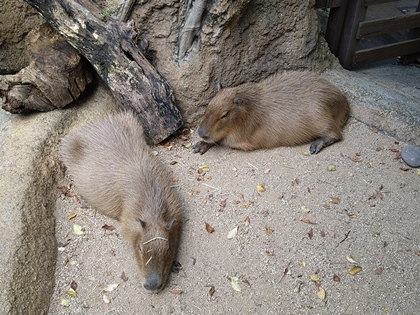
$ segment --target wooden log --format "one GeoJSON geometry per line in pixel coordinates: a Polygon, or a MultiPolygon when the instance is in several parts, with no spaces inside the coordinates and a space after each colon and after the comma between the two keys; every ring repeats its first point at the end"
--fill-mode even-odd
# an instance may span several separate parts
{"type": "Polygon", "coordinates": [[[89,67],[86,67],[86,62],[80,54],[71,46],[66,42],[64,38],[47,25],[44,25],[39,29],[31,31],[28,37],[28,41],[29,53],[31,61],[29,65],[14,75],[8,75],[0,76],[0,95],[3,99],[3,103],[2,108],[12,113],[24,113],[35,110],[40,111],[49,111],[58,108],[62,108],[77,99],[85,89],[86,85],[92,82],[92,74],[89,67]]]}
{"type": "Polygon", "coordinates": [[[92,64],[100,76],[108,85],[114,97],[123,108],[130,108],[137,113],[143,125],[146,135],[152,143],[157,143],[163,140],[175,131],[183,124],[180,113],[176,106],[172,90],[168,83],[156,70],[143,55],[135,42],[137,34],[133,22],[124,23],[102,15],[98,6],[89,0],[24,0],[39,11],[49,24],[64,36],[69,43],[92,64]]]}

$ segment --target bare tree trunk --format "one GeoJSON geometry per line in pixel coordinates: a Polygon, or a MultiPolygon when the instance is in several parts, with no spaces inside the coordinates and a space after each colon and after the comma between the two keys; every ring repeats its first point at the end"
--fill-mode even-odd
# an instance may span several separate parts
{"type": "Polygon", "coordinates": [[[146,135],[152,143],[158,143],[178,129],[182,124],[181,116],[176,106],[172,90],[166,81],[147,60],[134,42],[137,34],[134,28],[134,23],[122,23],[109,18],[105,21],[101,19],[100,9],[92,2],[88,0],[24,0],[40,12],[49,24],[64,36],[68,42],[92,64],[100,76],[108,85],[116,100],[125,108],[130,108],[137,112],[143,124],[146,135]]]}

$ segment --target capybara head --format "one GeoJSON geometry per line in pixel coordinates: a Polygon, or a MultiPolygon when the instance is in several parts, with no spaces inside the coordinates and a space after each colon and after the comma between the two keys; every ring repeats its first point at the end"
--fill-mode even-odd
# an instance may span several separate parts
{"type": "Polygon", "coordinates": [[[197,131],[199,136],[204,140],[208,142],[217,142],[221,141],[228,136],[238,132],[247,121],[247,117],[251,115],[251,109],[247,102],[248,102],[247,98],[239,93],[234,88],[226,88],[220,90],[210,102],[207,107],[204,115],[197,131]]]}
{"type": "MultiPolygon", "coordinates": [[[[154,208],[161,206],[161,212],[153,213],[153,211],[139,211],[144,214],[139,217],[135,216],[121,218],[121,221],[124,226],[123,229],[125,236],[133,247],[139,271],[144,278],[143,287],[150,293],[158,293],[164,288],[168,280],[173,264],[175,260],[178,246],[181,226],[181,221],[178,208],[172,217],[170,211],[165,210],[167,206],[165,202],[150,206],[154,208]],[[153,218],[150,214],[156,214],[153,218]]],[[[146,201],[143,207],[149,206],[146,201]]]]}

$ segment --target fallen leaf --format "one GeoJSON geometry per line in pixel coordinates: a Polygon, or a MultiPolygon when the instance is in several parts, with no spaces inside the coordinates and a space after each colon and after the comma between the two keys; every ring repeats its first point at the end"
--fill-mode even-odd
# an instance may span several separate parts
{"type": "Polygon", "coordinates": [[[310,279],[315,282],[318,282],[319,281],[319,277],[317,275],[313,274],[311,276],[310,274],[310,279]]]}
{"type": "Polygon", "coordinates": [[[333,276],[333,281],[338,282],[342,281],[341,280],[339,276],[335,274],[333,276]]]}
{"type": "Polygon", "coordinates": [[[316,224],[316,223],[309,220],[309,219],[306,218],[304,219],[299,220],[304,223],[311,224],[316,224]]]}
{"type": "Polygon", "coordinates": [[[110,284],[102,290],[105,292],[111,292],[116,289],[119,285],[119,283],[114,283],[110,284]]]}
{"type": "Polygon", "coordinates": [[[105,230],[107,230],[112,231],[116,229],[114,228],[116,227],[112,226],[106,224],[101,227],[105,230]]]}
{"type": "Polygon", "coordinates": [[[300,153],[304,156],[310,156],[310,153],[306,150],[301,150],[300,153]]]}
{"type": "Polygon", "coordinates": [[[174,165],[178,163],[177,161],[172,161],[168,164],[173,165],[174,165]]]}
{"type": "Polygon", "coordinates": [[[323,204],[323,207],[326,209],[330,209],[331,208],[330,205],[326,204],[323,204]]]}
{"type": "Polygon", "coordinates": [[[80,225],[76,224],[73,224],[73,233],[77,235],[82,235],[84,234],[83,229],[80,225]]]}
{"type": "Polygon", "coordinates": [[[104,303],[109,304],[110,302],[110,301],[109,297],[105,294],[103,294],[103,299],[104,303]]]}
{"type": "Polygon", "coordinates": [[[68,220],[70,220],[76,217],[78,215],[76,214],[78,213],[74,212],[72,213],[68,216],[68,220]]]}
{"type": "Polygon", "coordinates": [[[247,226],[251,225],[250,224],[250,220],[249,216],[247,216],[244,221],[244,225],[247,226]]]}
{"type": "Polygon", "coordinates": [[[352,275],[355,275],[361,271],[362,271],[362,267],[358,266],[356,266],[352,267],[352,268],[348,270],[348,273],[352,275]]]}
{"type": "Polygon", "coordinates": [[[232,288],[236,291],[241,291],[241,289],[239,283],[239,278],[237,277],[231,277],[230,279],[232,288]]]}
{"type": "Polygon", "coordinates": [[[267,250],[266,251],[266,255],[269,256],[274,256],[274,255],[271,251],[267,250]]]}
{"type": "Polygon", "coordinates": [[[215,231],[213,227],[209,224],[206,222],[205,221],[205,225],[207,232],[211,234],[212,233],[215,231]]]}
{"type": "Polygon", "coordinates": [[[228,233],[227,238],[230,239],[231,239],[236,236],[236,235],[238,231],[238,226],[237,226],[234,228],[228,233]]]}
{"type": "Polygon", "coordinates": [[[336,171],[336,166],[332,164],[328,164],[330,165],[327,165],[327,171],[336,171]]]}
{"type": "Polygon", "coordinates": [[[171,293],[177,295],[179,295],[183,293],[183,290],[172,290],[171,293]]]}
{"type": "Polygon", "coordinates": [[[211,298],[215,292],[215,290],[214,286],[211,286],[209,290],[209,294],[211,298]]]}
{"type": "Polygon", "coordinates": [[[264,172],[264,174],[269,174],[271,170],[272,169],[266,169],[264,172]]]}
{"type": "Polygon", "coordinates": [[[184,147],[187,149],[191,148],[192,144],[193,143],[187,143],[183,145],[185,146],[184,147]]]}
{"type": "Polygon", "coordinates": [[[264,192],[266,190],[264,186],[260,184],[261,185],[257,185],[257,191],[260,192],[264,192]]]}
{"type": "Polygon", "coordinates": [[[266,228],[266,233],[271,234],[274,232],[274,229],[267,227],[266,228]]]}
{"type": "Polygon", "coordinates": [[[70,302],[68,299],[62,298],[60,304],[63,306],[68,307],[69,306],[69,302],[70,302]]]}
{"type": "Polygon", "coordinates": [[[227,201],[227,199],[225,199],[221,201],[219,205],[219,206],[223,208],[226,207],[227,201]]]}
{"type": "Polygon", "coordinates": [[[326,296],[326,293],[324,289],[320,286],[318,286],[317,291],[317,295],[319,299],[324,300],[325,300],[326,296]]]}
{"type": "Polygon", "coordinates": [[[338,204],[336,205],[340,204],[340,198],[336,197],[331,197],[331,202],[334,204],[338,204]]]}
{"type": "Polygon", "coordinates": [[[206,172],[209,171],[209,167],[206,165],[202,165],[204,166],[200,166],[199,168],[206,172]]]}
{"type": "Polygon", "coordinates": [[[349,214],[348,216],[351,218],[356,218],[357,216],[357,214],[349,214]]]}
{"type": "Polygon", "coordinates": [[[128,277],[126,276],[124,270],[121,275],[121,279],[125,282],[128,281],[128,277]]]}
{"type": "Polygon", "coordinates": [[[357,264],[357,262],[353,259],[351,255],[347,255],[346,258],[350,263],[357,264]]]}
{"type": "Polygon", "coordinates": [[[67,292],[67,294],[75,298],[77,297],[77,293],[74,289],[70,288],[69,288],[67,292]]]}
{"type": "Polygon", "coordinates": [[[308,233],[307,233],[309,238],[312,239],[313,237],[313,229],[311,228],[308,233]]]}
{"type": "Polygon", "coordinates": [[[303,267],[306,267],[306,263],[303,259],[301,262],[303,267]]]}
{"type": "Polygon", "coordinates": [[[350,160],[354,162],[361,162],[362,160],[363,159],[359,156],[353,156],[355,157],[350,157],[350,160]]]}
{"type": "Polygon", "coordinates": [[[375,270],[375,274],[377,275],[381,275],[384,269],[382,268],[384,267],[379,267],[375,270]]]}
{"type": "Polygon", "coordinates": [[[70,285],[70,288],[74,289],[72,290],[77,290],[78,285],[76,284],[78,283],[73,280],[70,285]]]}

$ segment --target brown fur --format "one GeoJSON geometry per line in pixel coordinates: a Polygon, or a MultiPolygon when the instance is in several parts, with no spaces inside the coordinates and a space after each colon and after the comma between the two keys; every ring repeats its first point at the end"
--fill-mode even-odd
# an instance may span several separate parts
{"type": "Polygon", "coordinates": [[[122,232],[133,248],[140,273],[145,278],[144,287],[152,293],[156,293],[163,289],[170,273],[177,251],[181,230],[182,220],[179,200],[170,186],[166,172],[156,158],[152,154],[144,139],[143,131],[136,118],[130,112],[117,114],[96,122],[70,133],[62,139],[61,150],[62,159],[73,177],[75,185],[82,195],[98,212],[120,221],[122,232]]]}
{"type": "Polygon", "coordinates": [[[259,83],[246,83],[236,87],[221,89],[208,105],[197,132],[205,140],[195,144],[195,152],[204,153],[215,143],[238,149],[246,150],[303,144],[314,140],[309,151],[313,154],[318,153],[321,149],[341,139],[342,135],[342,129],[348,118],[350,110],[349,104],[344,94],[333,84],[317,75],[309,72],[291,72],[281,75],[275,75],[259,83]]]}

